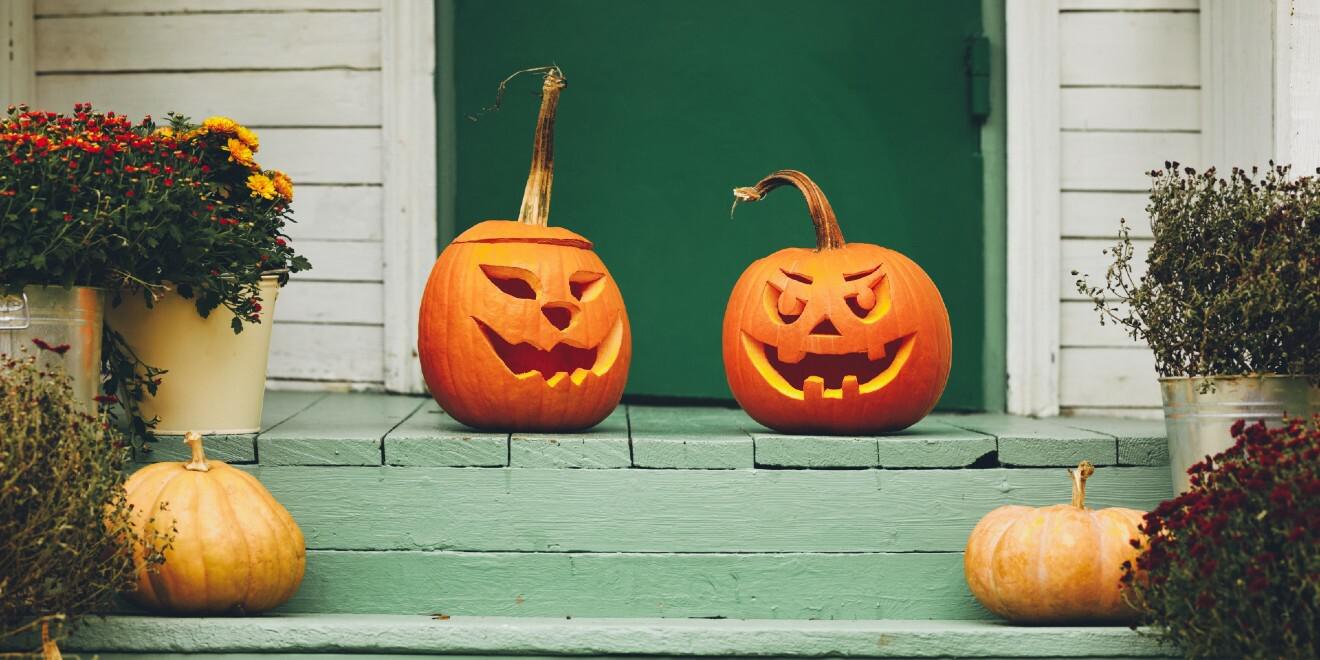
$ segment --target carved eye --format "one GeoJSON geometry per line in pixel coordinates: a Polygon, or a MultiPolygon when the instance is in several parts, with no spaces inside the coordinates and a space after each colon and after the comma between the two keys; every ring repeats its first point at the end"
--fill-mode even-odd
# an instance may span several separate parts
{"type": "Polygon", "coordinates": [[[786,325],[796,322],[804,311],[806,305],[805,301],[791,294],[786,293],[771,283],[767,283],[763,297],[763,301],[767,314],[773,318],[777,318],[786,325]]]}
{"type": "Polygon", "coordinates": [[[880,268],[880,263],[874,266],[854,273],[844,275],[845,281],[854,281],[864,279],[874,273],[880,268]]]}
{"type": "Polygon", "coordinates": [[[527,270],[515,267],[482,264],[480,268],[488,279],[505,294],[516,298],[532,300],[536,299],[539,283],[535,275],[527,270]]]}
{"type": "Polygon", "coordinates": [[[845,297],[845,301],[851,311],[865,323],[873,323],[887,314],[892,302],[889,282],[888,278],[882,275],[869,287],[864,287],[857,293],[851,294],[845,297]]]}
{"type": "Polygon", "coordinates": [[[788,269],[780,268],[781,272],[790,279],[805,284],[812,284],[814,280],[812,277],[799,273],[787,270],[788,269]]]}
{"type": "Polygon", "coordinates": [[[579,301],[590,301],[597,297],[604,288],[605,280],[605,274],[589,271],[577,271],[569,278],[569,286],[571,294],[579,301]]]}

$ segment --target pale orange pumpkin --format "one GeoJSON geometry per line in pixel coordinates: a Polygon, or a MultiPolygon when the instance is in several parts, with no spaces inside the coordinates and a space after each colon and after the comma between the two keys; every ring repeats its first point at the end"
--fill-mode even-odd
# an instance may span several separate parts
{"type": "Polygon", "coordinates": [[[952,350],[950,321],[939,291],[924,270],[903,254],[877,245],[845,242],[832,208],[819,187],[801,171],[782,170],[769,175],[753,187],[735,189],[735,201],[758,201],[778,186],[793,185],[803,193],[817,236],[816,249],[786,248],[752,263],[738,280],[730,296],[723,323],[723,359],[729,386],[739,404],[758,422],[783,433],[872,434],[899,430],[920,421],[936,405],[948,380],[952,350]]]}
{"type": "Polygon", "coordinates": [[[505,430],[571,431],[599,424],[618,405],[625,385],[631,356],[631,332],[621,292],[588,239],[567,229],[547,226],[553,169],[553,123],[563,80],[557,68],[549,68],[545,78],[530,171],[518,221],[487,220],[460,234],[439,256],[430,274],[419,311],[418,350],[422,371],[432,395],[446,412],[467,426],[505,430]]]}
{"type": "Polygon", "coordinates": [[[287,601],[297,591],[304,573],[306,552],[302,533],[286,509],[275,500],[256,478],[221,461],[207,461],[200,436],[190,432],[185,438],[193,453],[189,462],[160,462],[139,469],[126,482],[128,503],[133,507],[135,533],[139,536],[174,533],[173,546],[165,551],[165,563],[149,571],[138,548],[136,552],[137,588],[126,595],[133,603],[152,611],[173,614],[253,614],[271,609],[287,601]]]}
{"type": "Polygon", "coordinates": [[[1093,466],[1084,460],[1075,471],[1069,470],[1073,483],[1072,503],[1036,508],[1014,505],[999,507],[984,517],[972,531],[964,556],[965,577],[972,593],[989,611],[1017,623],[1118,623],[1132,620],[1137,613],[1123,599],[1120,579],[1124,562],[1134,562],[1139,551],[1131,541],[1145,542],[1139,528],[1144,512],[1120,507],[1092,510],[1085,507],[1086,480],[1095,472],[1093,466]]]}

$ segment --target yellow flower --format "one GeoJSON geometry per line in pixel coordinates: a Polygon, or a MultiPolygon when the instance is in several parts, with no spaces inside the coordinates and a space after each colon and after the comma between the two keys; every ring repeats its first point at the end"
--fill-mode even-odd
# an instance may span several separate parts
{"type": "Polygon", "coordinates": [[[229,152],[229,160],[246,167],[255,167],[255,163],[252,150],[245,144],[241,141],[235,138],[229,138],[225,150],[229,152]]]}
{"type": "Polygon", "coordinates": [[[286,202],[292,202],[293,198],[293,184],[290,178],[283,172],[276,170],[272,172],[274,188],[286,202]]]}
{"type": "Polygon", "coordinates": [[[258,151],[259,147],[259,139],[255,133],[243,126],[235,124],[235,133],[236,137],[254,152],[258,151]]]}
{"type": "Polygon", "coordinates": [[[154,131],[155,134],[167,138],[174,137],[175,134],[172,128],[168,126],[164,126],[159,128],[154,131]]]}
{"type": "Polygon", "coordinates": [[[229,118],[221,116],[212,116],[203,121],[201,127],[207,131],[224,134],[232,134],[236,132],[238,125],[236,122],[229,118]]]}
{"type": "Polygon", "coordinates": [[[274,182],[268,177],[262,174],[253,174],[247,178],[247,186],[252,192],[252,196],[256,197],[259,196],[265,199],[273,199],[277,193],[274,182]]]}

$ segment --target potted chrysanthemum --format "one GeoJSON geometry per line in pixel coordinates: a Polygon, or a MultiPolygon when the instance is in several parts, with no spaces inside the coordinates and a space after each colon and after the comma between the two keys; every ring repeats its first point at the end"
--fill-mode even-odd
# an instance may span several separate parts
{"type": "Polygon", "coordinates": [[[253,158],[260,145],[256,134],[229,118],[212,117],[195,126],[184,116],[170,115],[170,124],[150,133],[173,146],[178,166],[156,166],[144,173],[162,185],[186,189],[188,194],[154,205],[150,217],[158,222],[142,241],[128,241],[113,255],[116,264],[134,277],[120,281],[106,315],[118,359],[110,378],[141,432],[151,422],[157,434],[256,432],[260,422],[273,309],[281,285],[288,281],[288,274],[311,266],[291,249],[284,227],[291,219],[292,181],[280,171],[263,169],[253,158]]]}

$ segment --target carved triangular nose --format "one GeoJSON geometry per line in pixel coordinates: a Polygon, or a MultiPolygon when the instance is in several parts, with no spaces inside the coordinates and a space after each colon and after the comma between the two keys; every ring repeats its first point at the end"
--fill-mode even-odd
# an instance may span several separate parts
{"type": "Polygon", "coordinates": [[[840,336],[841,334],[828,318],[824,318],[810,331],[809,335],[840,336]]]}
{"type": "Polygon", "coordinates": [[[546,304],[542,308],[542,313],[553,326],[562,331],[570,326],[578,310],[575,306],[567,302],[554,302],[546,304]]]}

